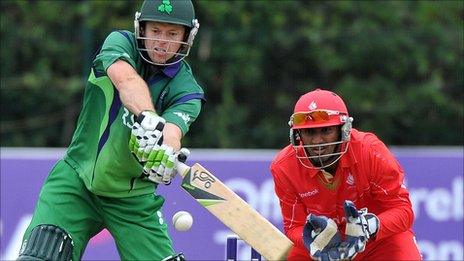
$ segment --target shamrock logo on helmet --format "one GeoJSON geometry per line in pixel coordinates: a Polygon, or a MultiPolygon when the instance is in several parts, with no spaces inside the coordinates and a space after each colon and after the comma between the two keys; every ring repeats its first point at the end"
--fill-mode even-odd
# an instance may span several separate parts
{"type": "Polygon", "coordinates": [[[172,12],[173,8],[169,0],[164,0],[161,2],[163,3],[158,6],[158,11],[168,13],[166,14],[170,14],[172,12]]]}

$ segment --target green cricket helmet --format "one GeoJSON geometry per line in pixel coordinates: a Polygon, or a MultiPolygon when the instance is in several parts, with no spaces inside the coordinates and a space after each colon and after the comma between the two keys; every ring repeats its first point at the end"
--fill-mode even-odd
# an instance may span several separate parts
{"type": "Polygon", "coordinates": [[[135,17],[134,24],[137,47],[141,56],[145,61],[155,65],[160,65],[162,66],[171,65],[179,62],[188,56],[195,37],[198,31],[200,25],[198,21],[195,17],[195,11],[191,0],[145,0],[142,5],[140,12],[136,12],[135,17]],[[151,21],[181,25],[186,27],[186,36],[185,40],[180,42],[169,40],[164,40],[153,38],[147,38],[141,33],[140,22],[151,21]],[[177,43],[182,46],[177,51],[172,53],[174,56],[164,63],[158,63],[150,59],[147,53],[150,50],[147,50],[144,44],[144,40],[154,40],[168,42],[168,44],[177,43]]]}

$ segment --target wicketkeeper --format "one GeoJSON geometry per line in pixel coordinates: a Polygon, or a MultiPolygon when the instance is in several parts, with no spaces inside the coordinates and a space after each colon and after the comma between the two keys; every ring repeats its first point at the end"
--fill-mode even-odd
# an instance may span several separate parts
{"type": "Polygon", "coordinates": [[[349,115],[346,105],[340,96],[330,91],[317,89],[299,97],[289,122],[290,130],[290,145],[282,149],[270,165],[275,184],[275,191],[279,199],[282,212],[285,233],[295,244],[287,260],[307,260],[311,258],[317,260],[350,260],[354,258],[361,260],[420,260],[421,258],[412,229],[414,216],[408,191],[404,183],[404,172],[400,165],[382,141],[371,133],[358,131],[352,127],[353,118],[349,115]]]}

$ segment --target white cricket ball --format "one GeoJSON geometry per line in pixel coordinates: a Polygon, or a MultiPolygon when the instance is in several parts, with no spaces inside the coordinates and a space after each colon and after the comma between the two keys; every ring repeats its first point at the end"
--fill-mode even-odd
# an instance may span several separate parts
{"type": "Polygon", "coordinates": [[[193,218],[189,212],[183,211],[179,211],[173,215],[172,222],[177,231],[186,231],[190,229],[193,223],[193,218]]]}

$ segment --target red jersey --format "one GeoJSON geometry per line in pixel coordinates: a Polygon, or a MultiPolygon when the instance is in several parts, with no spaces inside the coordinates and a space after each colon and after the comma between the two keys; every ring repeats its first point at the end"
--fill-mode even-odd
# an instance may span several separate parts
{"type": "MultiPolygon", "coordinates": [[[[401,167],[389,150],[374,134],[361,132],[353,129],[347,152],[339,159],[338,166],[332,181],[328,182],[320,170],[305,168],[296,157],[294,148],[290,145],[281,150],[273,161],[270,168],[274,179],[276,193],[279,199],[283,217],[284,229],[287,237],[293,241],[295,246],[288,256],[288,260],[309,260],[309,255],[303,244],[302,234],[307,215],[311,213],[318,215],[323,215],[333,219],[337,223],[340,232],[344,235],[346,221],[343,206],[344,200],[352,200],[358,209],[367,207],[368,212],[376,214],[380,221],[380,227],[375,239],[369,241],[364,252],[357,255],[356,259],[361,259],[367,255],[374,256],[373,251],[379,248],[384,254],[389,252],[388,246],[376,247],[379,243],[389,241],[383,239],[401,234],[406,234],[400,241],[407,237],[413,241],[413,235],[412,228],[414,217],[408,191],[403,183],[404,179],[404,173],[401,167]]],[[[413,259],[420,259],[420,255],[414,242],[410,242],[410,249],[405,251],[414,251],[413,259]]]]}

